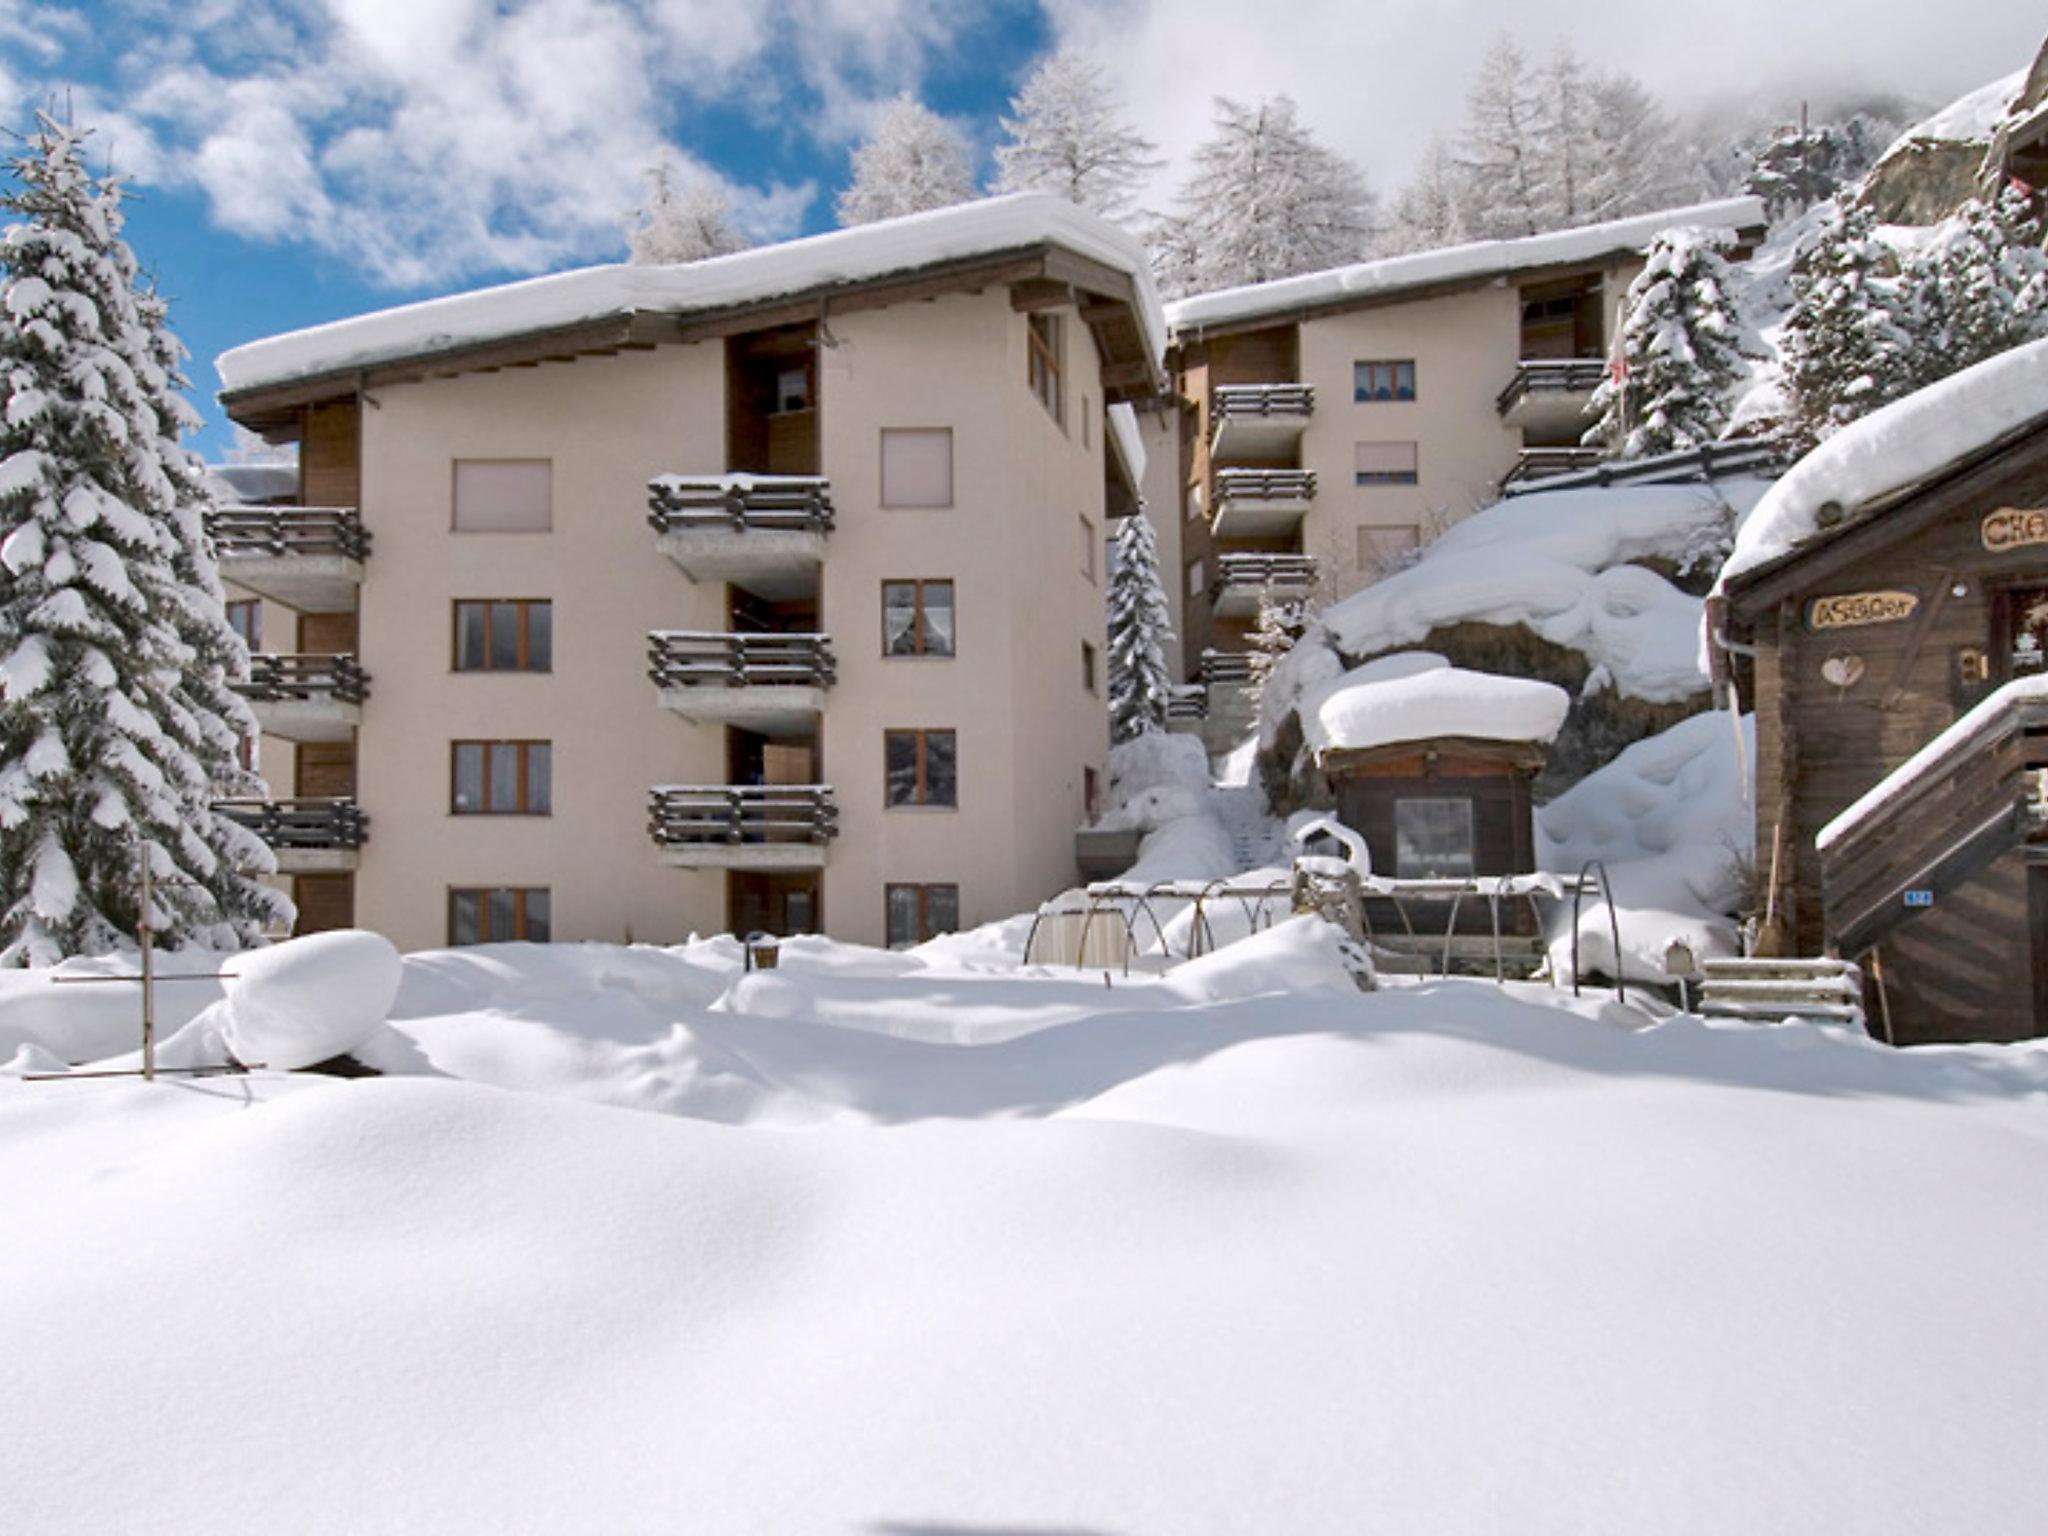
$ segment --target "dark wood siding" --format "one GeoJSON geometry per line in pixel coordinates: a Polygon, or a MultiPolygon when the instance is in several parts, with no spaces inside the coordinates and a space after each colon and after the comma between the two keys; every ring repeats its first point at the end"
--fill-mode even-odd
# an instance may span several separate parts
{"type": "Polygon", "coordinates": [[[360,507],[360,409],[353,400],[307,407],[304,413],[300,452],[300,487],[303,504],[314,506],[360,507]]]}

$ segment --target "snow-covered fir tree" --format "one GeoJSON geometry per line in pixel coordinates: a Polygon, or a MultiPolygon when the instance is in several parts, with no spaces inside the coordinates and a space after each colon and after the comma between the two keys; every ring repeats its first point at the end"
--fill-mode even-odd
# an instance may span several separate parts
{"type": "Polygon", "coordinates": [[[1173,637],[1168,601],[1160,573],[1156,538],[1143,505],[1119,524],[1113,539],[1107,604],[1109,700],[1112,741],[1121,742],[1164,726],[1173,683],[1165,658],[1173,637]]]}
{"type": "Polygon", "coordinates": [[[1376,225],[1376,202],[1361,172],[1349,161],[1318,143],[1299,121],[1295,104],[1284,95],[1249,106],[1220,96],[1214,102],[1213,135],[1194,152],[1195,169],[1176,195],[1176,211],[1152,230],[1155,264],[1163,287],[1175,295],[1261,282],[1353,263],[1363,257],[1376,225]]]}
{"type": "Polygon", "coordinates": [[[1833,197],[1870,167],[1884,143],[1874,135],[1881,131],[1865,118],[1855,117],[1845,122],[1780,127],[1754,150],[1742,189],[1765,200],[1768,217],[1775,223],[1833,197]]]}
{"type": "Polygon", "coordinates": [[[121,237],[120,189],[88,173],[80,133],[46,118],[11,166],[16,182],[0,202],[17,219],[0,238],[0,369],[5,369],[7,406],[0,436],[0,776],[0,964],[32,966],[117,947],[139,929],[138,850],[146,849],[157,884],[152,924],[163,943],[227,947],[258,942],[265,923],[290,917],[290,903],[245,874],[275,867],[258,839],[212,810],[215,792],[246,785],[234,755],[254,721],[227,684],[247,656],[225,617],[217,571],[201,520],[207,501],[201,464],[177,440],[197,420],[179,396],[182,351],[165,327],[162,299],[136,287],[136,262],[121,237]]]}
{"type": "Polygon", "coordinates": [[[1300,636],[1307,617],[1306,605],[1299,596],[1282,593],[1270,585],[1261,590],[1256,624],[1249,638],[1246,665],[1249,678],[1247,693],[1254,710],[1262,706],[1266,686],[1279,662],[1292,648],[1300,636]]]}
{"type": "Polygon", "coordinates": [[[1746,374],[1741,321],[1733,299],[1725,232],[1678,227],[1661,233],[1649,247],[1644,268],[1627,291],[1619,352],[1624,368],[1599,386],[1590,405],[1597,418],[1583,440],[1628,459],[1692,448],[1718,439],[1728,423],[1732,389],[1746,374]]]}
{"type": "Polygon", "coordinates": [[[1010,104],[1013,116],[1000,119],[1007,141],[996,148],[996,192],[1045,191],[1112,220],[1130,215],[1133,196],[1162,162],[1152,158],[1154,146],[1123,119],[1113,88],[1101,69],[1077,51],[1061,50],[1045,60],[1010,104]]]}
{"type": "Polygon", "coordinates": [[[1505,33],[1491,43],[1466,100],[1465,121],[1455,144],[1466,222],[1477,238],[1511,238],[1536,234],[1542,229],[1543,172],[1541,140],[1546,109],[1543,83],[1517,42],[1505,33]]]}
{"type": "Polygon", "coordinates": [[[631,263],[640,265],[681,264],[749,249],[749,242],[730,225],[730,203],[722,189],[708,179],[684,177],[670,155],[663,153],[646,172],[650,188],[647,206],[637,212],[626,233],[631,263]]]}
{"type": "Polygon", "coordinates": [[[1874,216],[1862,205],[1835,209],[1793,261],[1793,304],[1779,334],[1781,375],[1786,404],[1778,435],[1792,453],[1803,453],[1833,432],[1912,389],[1911,338],[1903,321],[1904,305],[1894,254],[1876,234],[1874,216]]]}
{"type": "Polygon", "coordinates": [[[1441,136],[1434,136],[1425,150],[1414,175],[1397,196],[1382,247],[1390,254],[1440,248],[1466,240],[1457,164],[1447,143],[1441,136]]]}
{"type": "Polygon", "coordinates": [[[852,226],[971,201],[978,197],[966,145],[960,133],[906,92],[880,109],[870,135],[852,153],[852,180],[838,198],[836,208],[840,226],[852,226]]]}
{"type": "Polygon", "coordinates": [[[1990,199],[1971,199],[1911,261],[1906,274],[1905,324],[1913,340],[1908,364],[1914,387],[1921,387],[2048,333],[2048,256],[2042,252],[2040,225],[2025,194],[2008,185],[1990,199]]]}

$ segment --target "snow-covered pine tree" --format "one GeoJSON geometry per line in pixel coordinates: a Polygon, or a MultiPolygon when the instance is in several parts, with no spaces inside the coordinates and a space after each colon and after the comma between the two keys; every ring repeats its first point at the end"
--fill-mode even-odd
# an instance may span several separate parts
{"type": "Polygon", "coordinates": [[[1541,140],[1546,109],[1543,83],[1512,36],[1500,34],[1490,46],[1467,98],[1464,124],[1456,141],[1456,158],[1462,184],[1465,223],[1477,238],[1511,238],[1536,234],[1545,227],[1541,140]]]}
{"type": "Polygon", "coordinates": [[[1576,181],[1577,213],[1570,222],[1596,222],[1669,208],[1685,200],[1685,176],[1671,118],[1641,82],[1626,73],[1612,71],[1595,75],[1589,87],[1585,114],[1590,127],[1580,151],[1580,170],[1576,181]]]}
{"type": "Polygon", "coordinates": [[[1909,363],[1913,387],[1921,387],[2048,333],[2048,259],[2041,247],[2041,228],[2024,193],[2008,185],[1990,199],[1972,199],[1951,219],[1938,237],[1915,255],[1907,267],[1905,324],[1913,339],[1909,363]]]}
{"type": "Polygon", "coordinates": [[[1732,295],[1725,232],[1676,227],[1659,234],[1648,249],[1645,267],[1628,289],[1620,345],[1625,368],[1621,378],[1608,377],[1590,402],[1597,420],[1584,436],[1585,443],[1610,447],[1619,458],[1630,459],[1691,448],[1716,440],[1728,424],[1732,390],[1746,372],[1741,323],[1732,295]]]}
{"type": "Polygon", "coordinates": [[[996,148],[996,192],[1045,191],[1112,220],[1129,216],[1133,196],[1162,162],[1152,158],[1154,146],[1123,119],[1114,91],[1100,67],[1075,50],[1060,50],[1040,65],[1009,105],[1014,116],[1000,119],[1008,141],[996,148]]]}
{"type": "Polygon", "coordinates": [[[971,201],[978,198],[966,145],[956,130],[906,92],[882,108],[867,139],[852,152],[852,181],[840,194],[836,206],[840,226],[847,227],[971,201]]]}
{"type": "Polygon", "coordinates": [[[1775,223],[1837,195],[1845,186],[1868,170],[1882,147],[1881,127],[1859,115],[1844,122],[1780,127],[1755,149],[1742,189],[1765,200],[1768,217],[1775,223]]]}
{"type": "Polygon", "coordinates": [[[1866,207],[1853,203],[1835,210],[1793,261],[1793,301],[1779,336],[1780,364],[1787,409],[1778,434],[1790,452],[1801,455],[1834,431],[1911,390],[1910,335],[1902,322],[1903,302],[1892,251],[1876,236],[1874,217],[1866,207]]]}
{"type": "Polygon", "coordinates": [[[1392,253],[1435,249],[1459,243],[1466,238],[1458,171],[1450,149],[1441,136],[1434,136],[1426,148],[1414,176],[1397,197],[1383,248],[1392,253]]]}
{"type": "Polygon", "coordinates": [[[1350,264],[1363,258],[1376,224],[1374,197],[1356,166],[1320,144],[1298,120],[1295,104],[1284,95],[1249,106],[1220,96],[1214,101],[1213,136],[1194,151],[1195,169],[1176,195],[1177,212],[1154,229],[1155,263],[1162,285],[1176,295],[1254,283],[1350,264]]]}
{"type": "Polygon", "coordinates": [[[1156,538],[1143,506],[1123,519],[1114,534],[1107,604],[1109,701],[1112,742],[1121,742],[1164,726],[1172,685],[1165,654],[1173,638],[1168,601],[1160,573],[1156,538]]]}
{"type": "Polygon", "coordinates": [[[122,239],[119,186],[88,174],[80,133],[46,118],[11,166],[16,183],[0,200],[17,219],[0,238],[0,368],[6,375],[7,410],[0,431],[0,716],[0,965],[41,965],[118,946],[138,930],[137,843],[146,848],[157,883],[152,925],[165,945],[237,946],[259,942],[265,922],[290,918],[290,903],[243,873],[275,868],[267,848],[211,808],[216,788],[246,785],[234,753],[254,722],[226,681],[247,659],[225,616],[216,566],[201,522],[207,499],[201,465],[177,440],[197,420],[179,396],[181,349],[165,328],[161,297],[136,288],[136,261],[122,239]]]}
{"type": "Polygon", "coordinates": [[[1305,604],[1299,597],[1280,593],[1269,585],[1261,591],[1256,625],[1248,641],[1247,669],[1249,676],[1247,694],[1254,711],[1261,707],[1266,686],[1279,662],[1293,647],[1300,635],[1306,620],[1305,604]]]}
{"type": "Polygon", "coordinates": [[[687,263],[749,249],[749,242],[729,225],[730,204],[723,190],[707,179],[685,179],[671,155],[664,151],[646,171],[650,189],[647,206],[638,211],[626,234],[631,263],[641,265],[687,263]]]}

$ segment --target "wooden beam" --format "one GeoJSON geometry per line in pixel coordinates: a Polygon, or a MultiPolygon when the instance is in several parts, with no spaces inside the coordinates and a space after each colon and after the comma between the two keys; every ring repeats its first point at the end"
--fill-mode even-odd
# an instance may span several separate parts
{"type": "Polygon", "coordinates": [[[1114,363],[1101,369],[1101,382],[1105,389],[1127,388],[1143,384],[1150,385],[1155,381],[1155,374],[1150,364],[1143,361],[1114,363]]]}
{"type": "Polygon", "coordinates": [[[1033,279],[1011,286],[1011,308],[1018,312],[1030,312],[1072,306],[1077,302],[1074,290],[1066,284],[1043,279],[1033,279]]]}

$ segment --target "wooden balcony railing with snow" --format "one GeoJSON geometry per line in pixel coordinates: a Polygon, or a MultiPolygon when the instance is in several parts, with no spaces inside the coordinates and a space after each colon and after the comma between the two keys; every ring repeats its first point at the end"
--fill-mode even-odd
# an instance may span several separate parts
{"type": "Polygon", "coordinates": [[[663,785],[649,791],[648,831],[666,863],[681,867],[761,868],[820,868],[824,863],[827,845],[838,834],[838,813],[833,790],[829,785],[756,786],[729,785],[663,785]]]}
{"type": "Polygon", "coordinates": [[[331,701],[359,706],[368,696],[369,676],[351,654],[298,654],[252,653],[249,677],[232,685],[245,698],[255,703],[331,701]]]}
{"type": "Polygon", "coordinates": [[[649,635],[649,677],[662,689],[758,689],[830,687],[836,680],[836,665],[829,636],[811,633],[739,633],[662,630],[649,635]]]}
{"type": "Polygon", "coordinates": [[[371,536],[353,507],[269,507],[230,505],[218,507],[205,515],[205,527],[223,561],[320,557],[338,557],[358,563],[369,556],[371,536]]]}
{"type": "Polygon", "coordinates": [[[830,531],[834,518],[829,481],[823,477],[732,475],[694,477],[667,474],[649,481],[650,522],[659,533],[711,530],[816,533],[830,531]]]}

